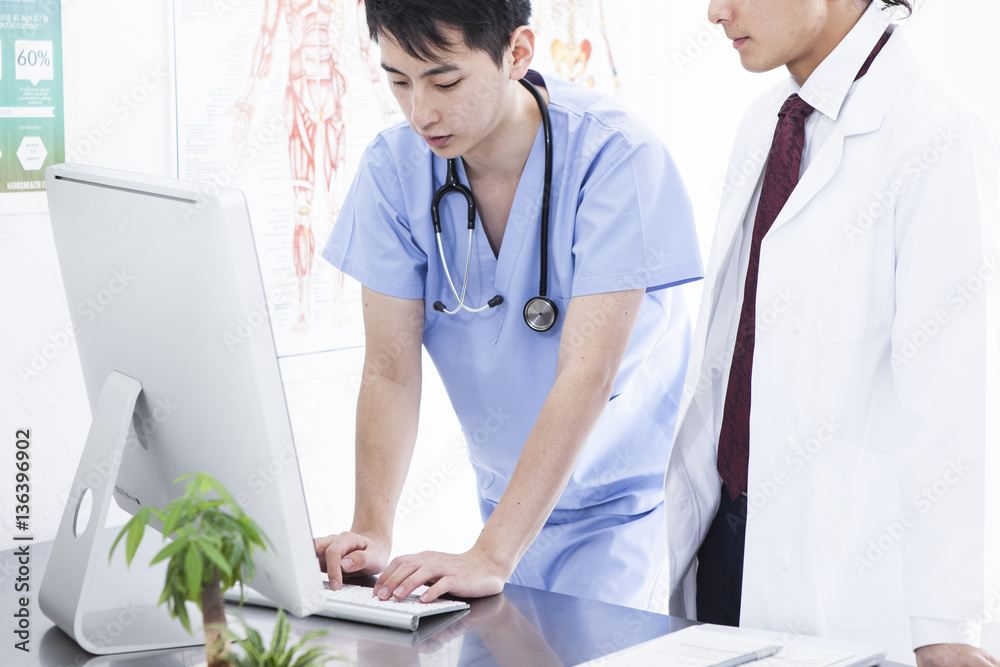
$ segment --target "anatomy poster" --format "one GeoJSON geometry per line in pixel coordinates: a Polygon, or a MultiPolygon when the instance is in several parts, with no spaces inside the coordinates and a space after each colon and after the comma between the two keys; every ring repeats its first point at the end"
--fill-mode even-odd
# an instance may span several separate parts
{"type": "Polygon", "coordinates": [[[363,342],[359,286],[326,263],[320,256],[363,150],[378,131],[402,118],[380,73],[378,55],[364,28],[363,5],[356,0],[268,0],[206,3],[200,0],[178,0],[175,4],[176,57],[177,61],[179,178],[241,188],[247,196],[279,357],[360,346],[363,342]]]}
{"type": "Polygon", "coordinates": [[[664,36],[668,20],[666,3],[653,3],[640,0],[533,0],[532,27],[536,34],[533,68],[540,71],[617,97],[635,110],[655,127],[665,120],[667,99],[664,69],[669,62],[668,41],[664,36]]]}
{"type": "MultiPolygon", "coordinates": [[[[551,62],[553,72],[562,79],[611,93],[620,83],[614,61],[614,54],[607,28],[605,9],[616,11],[616,3],[599,0],[536,0],[534,4],[533,25],[537,33],[536,48],[538,52],[535,61],[536,65],[545,60],[551,62]]],[[[623,48],[626,44],[620,43],[616,47],[623,48]]]]}
{"type": "Polygon", "coordinates": [[[4,212],[44,210],[45,167],[64,161],[65,145],[61,51],[61,14],[59,0],[22,0],[17,2],[0,0],[0,195],[4,200],[4,212]]]}

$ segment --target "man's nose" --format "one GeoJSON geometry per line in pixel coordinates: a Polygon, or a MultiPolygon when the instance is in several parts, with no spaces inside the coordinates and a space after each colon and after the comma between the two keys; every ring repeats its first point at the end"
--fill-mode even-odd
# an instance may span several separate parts
{"type": "Polygon", "coordinates": [[[731,0],[710,0],[708,8],[708,19],[714,24],[719,24],[724,21],[731,21],[733,15],[731,0]]]}
{"type": "Polygon", "coordinates": [[[415,87],[411,101],[411,112],[410,116],[412,124],[419,130],[429,127],[440,120],[440,115],[434,96],[429,92],[420,90],[415,87]]]}

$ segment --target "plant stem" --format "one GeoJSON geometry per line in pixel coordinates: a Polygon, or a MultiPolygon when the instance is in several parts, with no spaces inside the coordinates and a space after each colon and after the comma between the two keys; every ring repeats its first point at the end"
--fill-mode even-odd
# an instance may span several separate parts
{"type": "Polygon", "coordinates": [[[230,647],[230,643],[225,633],[226,622],[224,602],[222,597],[220,580],[218,570],[212,567],[212,580],[202,588],[202,607],[206,650],[208,661],[208,667],[230,667],[230,663],[226,660],[230,647]]]}

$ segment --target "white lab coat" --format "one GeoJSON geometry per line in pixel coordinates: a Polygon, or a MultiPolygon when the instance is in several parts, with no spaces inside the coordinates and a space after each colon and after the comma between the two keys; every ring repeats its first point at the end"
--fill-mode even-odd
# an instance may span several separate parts
{"type": "MultiPolygon", "coordinates": [[[[761,245],[750,425],[749,498],[741,625],[782,631],[790,641],[798,633],[855,639],[891,647],[891,659],[913,661],[912,646],[949,641],[977,642],[982,621],[1000,621],[998,463],[1000,432],[1000,286],[998,145],[995,134],[961,104],[943,96],[917,69],[911,52],[898,34],[889,41],[844,108],[833,136],[821,147],[761,245]]],[[[726,335],[739,311],[733,254],[739,254],[738,232],[761,172],[781,105],[791,88],[785,83],[759,98],[748,110],[737,136],[715,234],[675,440],[666,477],[671,613],[694,617],[694,558],[719,504],[720,481],[716,471],[718,385],[727,381],[726,335]]]]}

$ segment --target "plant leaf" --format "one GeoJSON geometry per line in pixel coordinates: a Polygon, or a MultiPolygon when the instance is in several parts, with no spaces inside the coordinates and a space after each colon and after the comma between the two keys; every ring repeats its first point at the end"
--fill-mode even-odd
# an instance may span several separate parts
{"type": "Polygon", "coordinates": [[[324,630],[315,630],[307,633],[301,638],[294,648],[302,648],[305,644],[314,639],[325,636],[329,634],[329,632],[324,630]]]}
{"type": "Polygon", "coordinates": [[[131,523],[134,519],[134,516],[129,522],[124,525],[119,533],[116,537],[113,543],[109,552],[109,563],[111,560],[114,552],[117,546],[120,541],[127,533],[129,529],[131,523]]]}
{"type": "Polygon", "coordinates": [[[185,571],[187,582],[187,592],[188,598],[194,601],[200,600],[203,580],[203,564],[201,552],[196,542],[192,542],[185,556],[185,571]]]}
{"type": "Polygon", "coordinates": [[[224,575],[226,577],[232,577],[232,570],[230,566],[226,561],[225,557],[212,545],[208,543],[204,543],[202,546],[204,555],[209,558],[212,562],[220,571],[220,575],[224,575]]]}
{"type": "Polygon", "coordinates": [[[258,654],[264,651],[263,639],[259,632],[254,629],[244,625],[248,635],[248,641],[250,642],[250,646],[258,650],[258,654]]]}
{"type": "Polygon", "coordinates": [[[216,491],[222,500],[236,512],[242,513],[241,509],[227,489],[222,484],[210,477],[206,476],[209,480],[212,488],[216,491]]]}
{"type": "Polygon", "coordinates": [[[331,659],[327,648],[322,646],[317,646],[310,648],[299,656],[292,665],[292,667],[314,667],[318,665],[324,665],[331,659]]]}
{"type": "Polygon", "coordinates": [[[146,525],[146,519],[149,513],[141,510],[130,523],[126,544],[126,561],[130,565],[136,553],[143,536],[146,525]],[[144,520],[135,521],[141,515],[144,520]]]}
{"type": "Polygon", "coordinates": [[[109,561],[123,536],[128,535],[129,537],[126,543],[126,559],[127,565],[130,565],[135,553],[138,543],[129,551],[129,545],[132,540],[133,531],[138,530],[140,541],[146,524],[148,523],[150,512],[150,508],[143,508],[124,525],[114,541],[109,552],[109,561]]]}
{"type": "Polygon", "coordinates": [[[165,559],[170,558],[175,554],[185,548],[190,542],[190,538],[185,536],[177,539],[168,544],[155,555],[150,564],[153,565],[165,559]]]}
{"type": "Polygon", "coordinates": [[[164,523],[162,531],[165,536],[172,535],[181,519],[187,515],[181,503],[176,504],[172,503],[166,509],[164,523]]]}
{"type": "Polygon", "coordinates": [[[160,597],[157,603],[157,607],[163,604],[173,596],[173,590],[168,580],[165,584],[160,597]]]}
{"type": "Polygon", "coordinates": [[[290,625],[286,617],[283,609],[279,607],[277,611],[276,622],[272,638],[271,647],[271,652],[275,654],[280,655],[284,653],[290,629],[290,625]]]}
{"type": "Polygon", "coordinates": [[[126,524],[121,530],[116,537],[109,551],[109,561],[110,561],[115,549],[123,536],[127,532],[128,524],[126,524]]]}
{"type": "Polygon", "coordinates": [[[173,606],[172,615],[179,619],[188,633],[191,634],[192,632],[185,602],[185,599],[182,592],[178,591],[173,595],[173,606]]]}
{"type": "Polygon", "coordinates": [[[197,484],[197,493],[199,496],[203,496],[212,489],[214,479],[204,473],[199,473],[196,477],[195,481],[197,484]]]}

